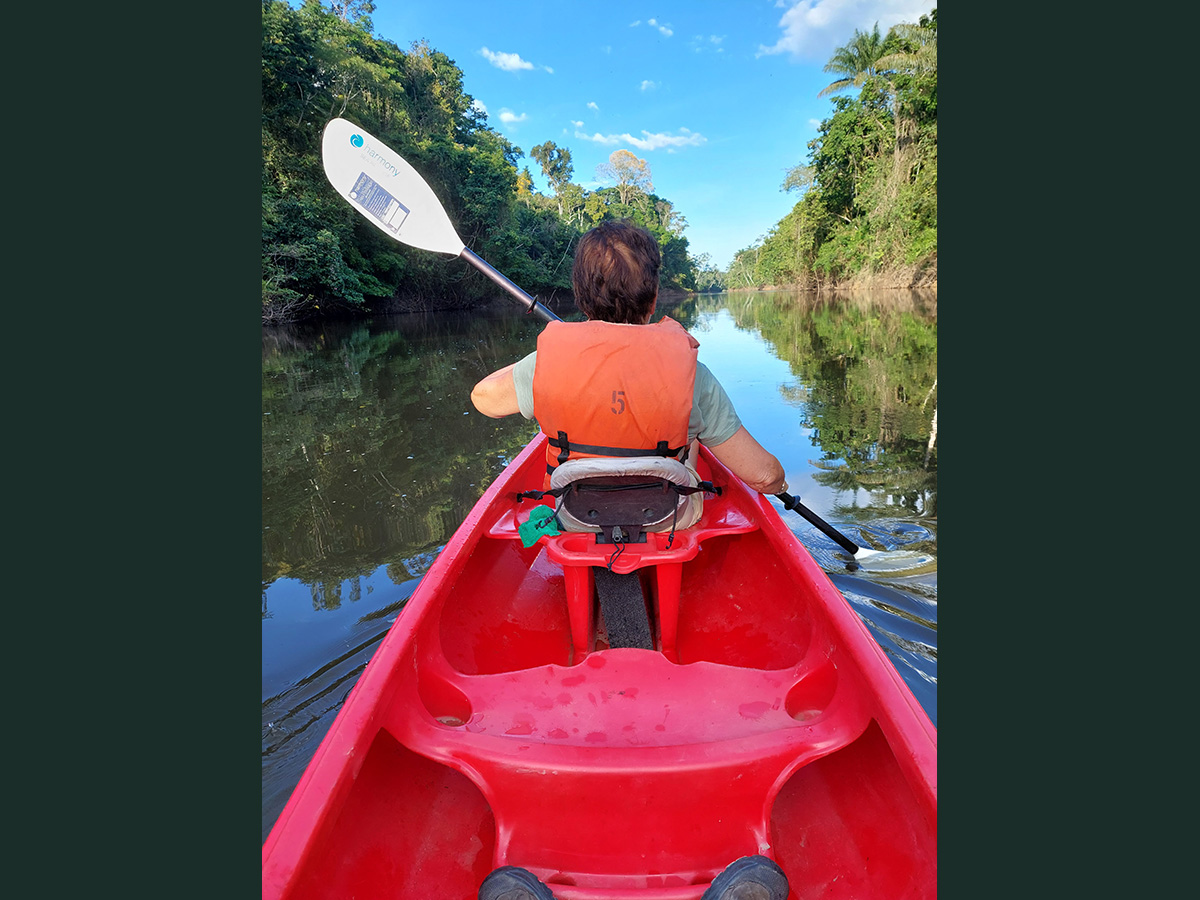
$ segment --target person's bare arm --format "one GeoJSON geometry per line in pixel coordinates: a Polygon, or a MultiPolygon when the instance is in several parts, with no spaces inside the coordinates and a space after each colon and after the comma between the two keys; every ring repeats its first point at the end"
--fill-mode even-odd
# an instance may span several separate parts
{"type": "Polygon", "coordinates": [[[490,374],[476,384],[471,393],[471,400],[476,409],[484,415],[494,418],[498,418],[520,412],[519,408],[515,382],[512,374],[515,364],[511,364],[490,374]]]}
{"type": "Polygon", "coordinates": [[[761,493],[777,493],[786,489],[786,484],[783,467],[775,456],[762,447],[743,425],[732,437],[722,443],[709,448],[713,455],[751,488],[761,493]]]}

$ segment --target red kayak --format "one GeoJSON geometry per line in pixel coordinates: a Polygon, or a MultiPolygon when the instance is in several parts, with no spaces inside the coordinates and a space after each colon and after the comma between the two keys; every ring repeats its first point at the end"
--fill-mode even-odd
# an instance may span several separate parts
{"type": "Polygon", "coordinates": [[[440,554],[352,690],[262,848],[263,897],[474,900],[481,881],[496,867],[513,864],[533,871],[560,900],[696,900],[727,864],[755,853],[773,858],[788,876],[792,898],[934,898],[937,893],[936,729],[865,626],[764,497],[747,489],[702,447],[697,472],[721,491],[705,497],[702,518],[688,529],[644,534],[645,543],[605,543],[590,532],[543,534],[533,543],[523,525],[540,502],[516,495],[543,488],[545,438],[539,435],[494,482],[440,554]],[[617,603],[600,597],[612,578],[641,590],[636,603],[648,622],[649,645],[633,646],[612,640],[617,603]]]}

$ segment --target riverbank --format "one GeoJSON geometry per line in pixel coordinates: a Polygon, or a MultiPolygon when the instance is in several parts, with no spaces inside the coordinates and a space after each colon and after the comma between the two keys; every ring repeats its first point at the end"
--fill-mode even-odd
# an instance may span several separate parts
{"type": "Polygon", "coordinates": [[[853,293],[894,290],[915,290],[937,293],[937,253],[916,264],[904,266],[894,266],[882,271],[863,271],[843,279],[829,281],[813,278],[810,282],[797,284],[774,284],[746,287],[731,287],[726,290],[734,293],[765,291],[788,290],[845,293],[853,293]]]}
{"type": "MultiPolygon", "coordinates": [[[[937,294],[937,259],[935,254],[918,264],[895,267],[882,271],[864,272],[836,281],[813,280],[802,284],[776,284],[727,288],[730,293],[748,293],[785,290],[820,293],[853,294],[897,290],[913,290],[937,294]]],[[[351,308],[327,301],[323,311],[319,306],[303,315],[281,308],[263,307],[263,326],[278,325],[313,319],[350,319],[418,312],[429,313],[479,307],[479,301],[452,295],[433,298],[415,293],[376,300],[369,309],[351,308]]],[[[575,313],[571,291],[556,289],[545,295],[536,295],[537,299],[557,314],[566,316],[575,313]]],[[[665,287],[660,290],[659,305],[667,309],[700,292],[690,292],[674,287],[665,287]]],[[[506,295],[484,301],[484,306],[494,302],[514,305],[515,301],[506,295]]]]}
{"type": "Polygon", "coordinates": [[[931,257],[916,264],[891,268],[887,271],[862,273],[850,279],[837,287],[853,290],[858,289],[880,290],[899,289],[927,290],[937,292],[937,257],[935,252],[931,257]]]}

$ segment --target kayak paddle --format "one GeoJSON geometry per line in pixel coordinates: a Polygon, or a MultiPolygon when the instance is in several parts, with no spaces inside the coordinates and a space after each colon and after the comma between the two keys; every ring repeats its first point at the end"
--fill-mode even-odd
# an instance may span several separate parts
{"type": "Polygon", "coordinates": [[[882,552],[867,548],[861,548],[831,526],[802,504],[799,498],[794,497],[786,492],[780,492],[775,495],[783,504],[786,509],[795,511],[833,540],[856,560],[882,552]]]}
{"type": "Polygon", "coordinates": [[[334,118],[325,127],[322,140],[322,161],[327,178],[340,195],[389,237],[412,247],[462,257],[519,301],[526,309],[548,322],[559,318],[467,247],[457,233],[437,196],[415,169],[398,154],[360,127],[344,119],[334,118]]]}
{"type": "MultiPolygon", "coordinates": [[[[340,195],[371,222],[391,238],[419,249],[445,253],[465,259],[496,284],[514,297],[529,311],[547,322],[559,320],[558,316],[465,246],[433,190],[415,169],[396,152],[360,127],[344,119],[334,118],[325,127],[322,140],[322,161],[327,178],[340,195]]],[[[796,511],[855,558],[880,552],[859,547],[785,491],[775,495],[787,509],[796,511]]]]}

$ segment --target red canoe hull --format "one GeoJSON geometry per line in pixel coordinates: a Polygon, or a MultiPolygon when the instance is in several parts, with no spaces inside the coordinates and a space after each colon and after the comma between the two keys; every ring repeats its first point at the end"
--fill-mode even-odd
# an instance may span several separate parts
{"type": "Polygon", "coordinates": [[[629,546],[612,571],[639,573],[655,625],[656,650],[607,649],[595,611],[592,565],[605,565],[612,551],[583,534],[546,537],[526,549],[515,531],[531,507],[514,501],[515,492],[541,487],[544,438],[539,436],[492,485],[434,563],[351,692],[263,847],[263,897],[268,898],[430,897],[472,900],[486,874],[499,865],[523,865],[548,883],[558,900],[696,900],[725,864],[756,852],[775,858],[788,876],[792,897],[936,898],[936,730],[864,625],[763,497],[748,491],[703,450],[699,473],[724,488],[692,529],[629,546]]]}

